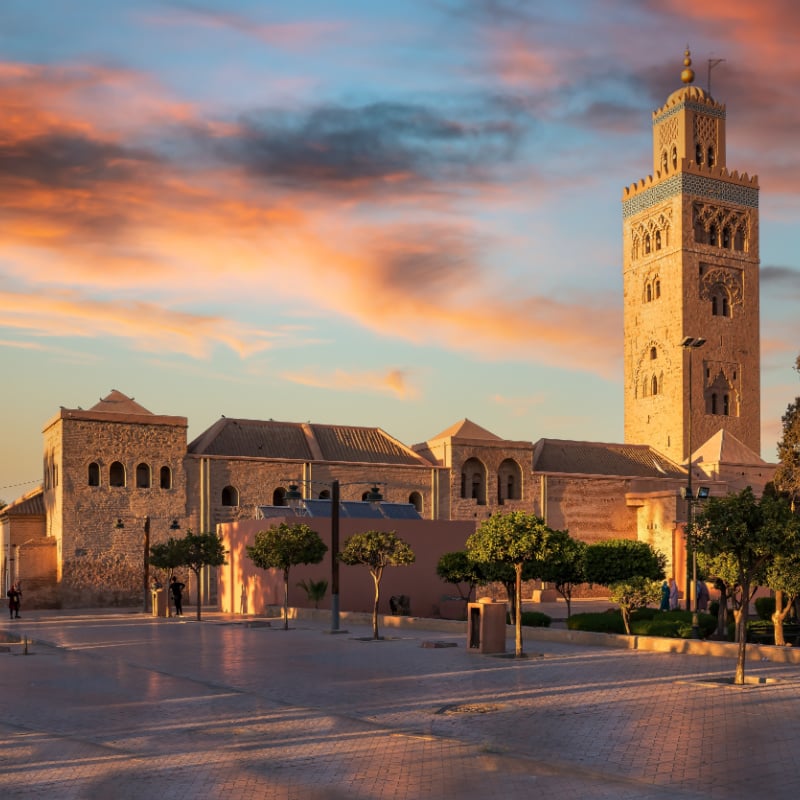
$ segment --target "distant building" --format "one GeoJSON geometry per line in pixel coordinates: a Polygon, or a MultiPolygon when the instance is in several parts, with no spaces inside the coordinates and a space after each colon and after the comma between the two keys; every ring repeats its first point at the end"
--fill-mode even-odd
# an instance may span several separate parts
{"type": "MultiPolygon", "coordinates": [[[[342,501],[361,501],[377,486],[387,502],[412,506],[423,520],[480,521],[494,513],[520,508],[541,515],[548,524],[589,542],[611,537],[646,540],[664,552],[680,584],[685,578],[684,526],[686,510],[687,463],[692,462],[692,481],[718,495],[750,485],[760,493],[775,469],[760,458],[758,180],[727,169],[724,107],[689,81],[653,114],[653,174],[623,191],[624,362],[625,445],[541,439],[537,442],[504,440],[466,418],[425,442],[408,447],[379,428],[222,418],[189,444],[186,417],[154,414],[116,390],[89,409],[63,409],[44,426],[44,486],[0,511],[5,586],[17,578],[35,587],[39,604],[85,605],[141,603],[145,549],[178,530],[213,531],[219,525],[257,518],[265,507],[285,507],[289,491],[300,491],[308,499],[329,497],[332,481],[340,482],[342,501]]],[[[213,598],[213,581],[202,588],[207,599],[213,598]]]]}

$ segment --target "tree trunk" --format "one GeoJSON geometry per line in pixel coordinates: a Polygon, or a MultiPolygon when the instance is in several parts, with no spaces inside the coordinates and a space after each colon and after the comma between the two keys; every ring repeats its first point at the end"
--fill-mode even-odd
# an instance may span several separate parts
{"type": "Polygon", "coordinates": [[[373,639],[377,641],[380,637],[378,627],[378,615],[380,592],[380,587],[381,571],[377,570],[372,573],[375,589],[375,595],[372,620],[373,626],[373,639]]]}
{"type": "Polygon", "coordinates": [[[196,614],[198,622],[201,620],[201,597],[200,574],[200,569],[192,569],[195,576],[196,588],[196,592],[197,612],[196,614]]]}
{"type": "Polygon", "coordinates": [[[793,605],[794,598],[787,596],[785,605],[784,602],[784,593],[780,590],[776,590],[775,595],[775,611],[772,616],[772,620],[774,628],[774,641],[776,646],[785,646],[785,641],[783,625],[793,605]]]}
{"type": "Polygon", "coordinates": [[[736,622],[736,633],[738,645],[737,660],[734,681],[734,685],[743,685],[745,681],[745,670],[747,639],[747,631],[748,611],[750,596],[750,588],[749,583],[743,581],[741,587],[741,593],[742,601],[739,609],[734,611],[736,622]]]}
{"type": "Polygon", "coordinates": [[[629,609],[625,606],[620,605],[620,609],[626,634],[629,636],[631,635],[630,620],[630,613],[629,609]]]}
{"type": "Polygon", "coordinates": [[[522,631],[521,620],[522,584],[522,564],[515,564],[516,577],[515,584],[515,605],[516,609],[515,620],[515,657],[523,657],[522,631]]]}
{"type": "Polygon", "coordinates": [[[288,606],[289,584],[289,570],[287,567],[284,571],[284,601],[283,606],[284,626],[284,630],[288,630],[288,606]]]}
{"type": "Polygon", "coordinates": [[[515,581],[503,584],[506,590],[509,604],[509,616],[512,624],[515,624],[516,620],[516,578],[515,581]]]}

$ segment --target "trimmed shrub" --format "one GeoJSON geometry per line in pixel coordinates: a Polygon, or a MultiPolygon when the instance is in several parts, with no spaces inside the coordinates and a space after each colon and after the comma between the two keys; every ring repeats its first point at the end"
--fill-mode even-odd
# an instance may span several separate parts
{"type": "MultiPolygon", "coordinates": [[[[631,615],[631,631],[633,635],[648,636],[659,636],[671,638],[692,638],[692,613],[684,611],[660,612],[655,609],[647,608],[638,610],[631,615]]],[[[616,608],[603,613],[589,613],[573,615],[567,622],[569,629],[595,632],[624,634],[625,630],[620,611],[616,608]]],[[[698,620],[701,638],[708,638],[716,630],[717,618],[709,614],[699,613],[698,620]]]]}
{"type": "Polygon", "coordinates": [[[759,597],[754,601],[755,608],[758,615],[759,619],[768,621],[772,619],[772,614],[775,612],[776,604],[774,597],[759,597]]]}
{"type": "Polygon", "coordinates": [[[567,626],[569,630],[587,631],[595,632],[624,634],[625,630],[621,612],[617,609],[611,609],[602,613],[587,613],[573,614],[567,621],[567,626]]]}
{"type": "Polygon", "coordinates": [[[536,627],[550,627],[552,620],[552,618],[546,614],[536,611],[523,611],[521,617],[521,623],[523,626],[536,627]]]}

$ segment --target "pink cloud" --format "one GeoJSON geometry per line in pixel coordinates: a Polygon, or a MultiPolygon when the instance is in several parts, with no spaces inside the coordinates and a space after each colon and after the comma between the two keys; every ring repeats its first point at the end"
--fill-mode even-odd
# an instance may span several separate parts
{"type": "Polygon", "coordinates": [[[307,370],[303,372],[285,372],[282,376],[285,380],[305,386],[343,391],[355,391],[395,395],[399,399],[416,399],[419,395],[419,390],[409,381],[409,374],[404,370],[395,368],[387,371],[369,371],[351,372],[339,369],[329,373],[307,370]]]}

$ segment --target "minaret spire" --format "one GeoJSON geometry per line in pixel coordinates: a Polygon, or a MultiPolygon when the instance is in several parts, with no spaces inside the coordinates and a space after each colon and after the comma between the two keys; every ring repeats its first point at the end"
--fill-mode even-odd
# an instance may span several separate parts
{"type": "Polygon", "coordinates": [[[691,67],[692,61],[688,43],[684,54],[684,58],[683,62],[684,68],[681,73],[681,79],[684,84],[689,84],[693,83],[695,76],[694,70],[691,67]]]}

